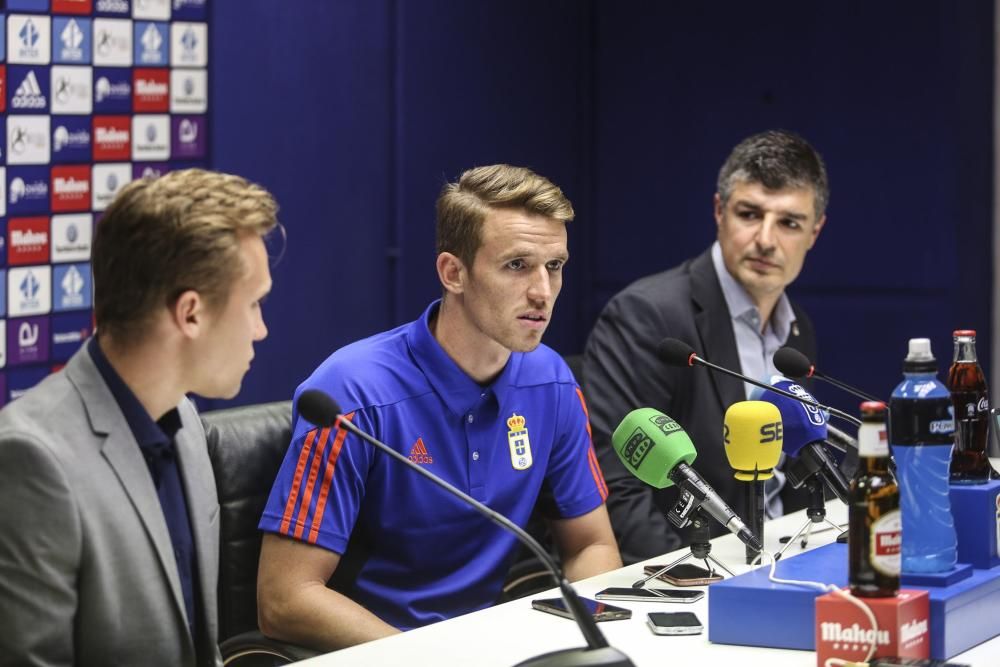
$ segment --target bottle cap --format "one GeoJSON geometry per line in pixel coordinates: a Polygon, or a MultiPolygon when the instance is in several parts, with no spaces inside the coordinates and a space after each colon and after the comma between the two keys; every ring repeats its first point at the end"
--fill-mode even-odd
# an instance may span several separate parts
{"type": "Polygon", "coordinates": [[[954,338],[964,337],[975,338],[976,336],[976,331],[971,329],[965,329],[963,330],[956,330],[952,333],[954,338]]]}
{"type": "Polygon", "coordinates": [[[931,341],[927,338],[910,338],[908,346],[908,352],[907,356],[904,360],[904,372],[937,372],[936,361],[931,351],[931,341]]]}

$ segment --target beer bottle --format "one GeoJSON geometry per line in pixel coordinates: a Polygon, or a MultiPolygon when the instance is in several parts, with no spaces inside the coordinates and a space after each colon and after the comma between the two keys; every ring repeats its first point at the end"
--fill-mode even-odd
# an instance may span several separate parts
{"type": "Polygon", "coordinates": [[[976,332],[972,330],[957,330],[953,332],[954,342],[954,355],[948,378],[948,387],[950,391],[956,425],[955,434],[955,444],[950,467],[950,482],[956,484],[973,484],[984,483],[989,480],[991,468],[987,456],[989,409],[988,390],[984,373],[977,360],[975,342],[976,332]]]}
{"type": "Polygon", "coordinates": [[[866,402],[861,404],[862,423],[858,435],[859,466],[849,489],[849,582],[852,595],[860,597],[891,597],[897,594],[900,583],[902,531],[898,487],[889,472],[889,447],[886,425],[887,408],[882,402],[866,402]]]}

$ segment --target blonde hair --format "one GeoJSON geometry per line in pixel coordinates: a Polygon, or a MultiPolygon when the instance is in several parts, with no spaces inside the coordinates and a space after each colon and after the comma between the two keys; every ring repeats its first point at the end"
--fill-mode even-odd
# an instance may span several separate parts
{"type": "Polygon", "coordinates": [[[246,235],[265,236],[279,225],[275,200],[265,189],[238,176],[197,169],[168,172],[161,178],[134,180],[119,192],[96,227],[92,256],[95,289],[94,302],[95,321],[100,330],[125,341],[141,333],[158,308],[172,305],[183,292],[194,289],[204,298],[209,308],[224,307],[232,284],[246,269],[239,253],[240,239],[246,235]]]}
{"type": "Polygon", "coordinates": [[[445,184],[436,204],[437,222],[436,227],[437,253],[448,252],[455,255],[466,265],[471,266],[482,239],[482,223],[492,208],[515,208],[568,223],[575,217],[572,205],[557,185],[527,168],[499,164],[470,169],[464,172],[457,182],[445,184]]]}

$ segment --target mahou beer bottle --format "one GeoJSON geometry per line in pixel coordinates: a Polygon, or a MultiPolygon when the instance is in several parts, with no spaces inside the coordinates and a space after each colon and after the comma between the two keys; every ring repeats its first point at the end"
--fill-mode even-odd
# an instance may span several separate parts
{"type": "Polygon", "coordinates": [[[948,378],[948,384],[954,409],[955,425],[955,444],[950,467],[950,482],[958,484],[973,484],[984,483],[989,480],[991,468],[987,456],[989,409],[988,390],[984,373],[977,360],[975,342],[976,334],[975,330],[957,330],[953,332],[954,344],[954,355],[948,378]]]}
{"type": "Polygon", "coordinates": [[[889,473],[889,447],[886,425],[887,408],[882,402],[866,402],[861,404],[862,423],[858,435],[859,464],[857,472],[850,484],[849,499],[849,582],[852,595],[860,597],[891,597],[897,594],[900,584],[902,532],[898,487],[889,473]]]}

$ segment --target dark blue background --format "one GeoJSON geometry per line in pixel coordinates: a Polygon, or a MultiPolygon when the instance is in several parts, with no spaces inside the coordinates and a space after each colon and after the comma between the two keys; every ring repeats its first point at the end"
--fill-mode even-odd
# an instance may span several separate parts
{"type": "MultiPolygon", "coordinates": [[[[714,237],[711,203],[718,169],[733,145],[751,133],[780,126],[804,134],[825,156],[833,189],[827,225],[791,292],[810,312],[819,330],[821,369],[884,396],[898,380],[907,337],[930,336],[943,369],[950,358],[952,328],[977,328],[980,358],[988,370],[992,281],[993,3],[728,3],[661,3],[628,1],[436,0],[279,3],[266,0],[212,3],[210,72],[212,164],[262,183],[276,194],[288,233],[287,253],[274,269],[275,289],[264,309],[271,335],[263,343],[237,403],[282,399],[328,354],[341,345],[416,317],[438,290],[434,269],[433,204],[442,184],[472,165],[505,162],[530,166],[559,184],[575,204],[567,278],[546,343],[565,354],[580,352],[597,314],[610,296],[636,278],[671,266],[707,247],[714,237]]],[[[821,388],[819,396],[854,412],[857,402],[821,388]]]]}

